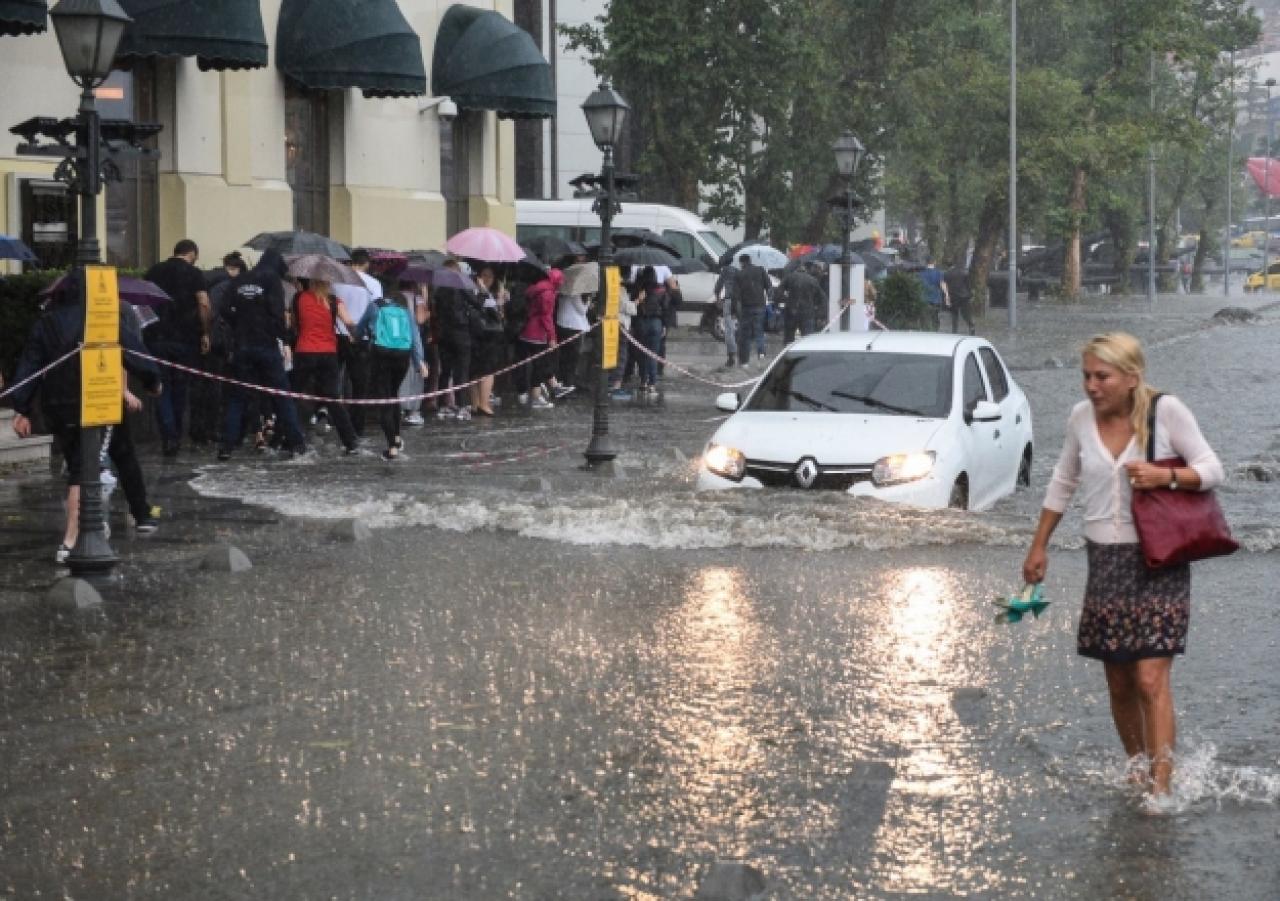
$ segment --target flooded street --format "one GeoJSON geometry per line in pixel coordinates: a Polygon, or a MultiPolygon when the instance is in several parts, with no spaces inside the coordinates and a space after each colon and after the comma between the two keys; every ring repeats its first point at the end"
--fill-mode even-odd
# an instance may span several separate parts
{"type": "MultiPolygon", "coordinates": [[[[579,472],[590,422],[585,399],[538,417],[506,411],[495,420],[409,431],[403,464],[337,457],[332,437],[317,459],[288,462],[143,459],[168,518],[155,539],[112,538],[125,562],[100,614],[67,622],[44,607],[59,502],[47,476],[4,482],[0,604],[0,895],[13,898],[690,899],[716,860],[742,860],[763,873],[768,899],[925,897],[1229,899],[1280,898],[1280,629],[1275,582],[1280,542],[1280,414],[1276,369],[1280,311],[1264,308],[1254,324],[1214,323],[1220,299],[1180,298],[1161,309],[1118,298],[1028,311],[1015,337],[993,315],[986,329],[1032,403],[1036,442],[1032,485],[981,514],[896,508],[834,494],[774,491],[695,494],[695,458],[718,421],[713,388],[668,374],[664,403],[614,408],[622,478],[579,472]],[[1229,474],[1220,498],[1244,551],[1196,566],[1189,653],[1173,667],[1179,734],[1174,816],[1143,816],[1111,723],[1100,665],[1075,656],[1075,626],[1086,572],[1078,509],[1059,528],[1045,589],[1052,606],[1040,620],[994,626],[992,599],[1020,588],[1020,565],[1080,382],[1075,349],[1087,335],[1116,326],[1148,340],[1149,381],[1186,399],[1229,474]],[[195,561],[215,541],[243,548],[255,568],[232,575],[198,571],[195,561]],[[355,517],[374,529],[368,541],[335,541],[332,524],[355,517]]],[[[689,342],[679,359],[712,378],[721,353],[689,342]]]]}

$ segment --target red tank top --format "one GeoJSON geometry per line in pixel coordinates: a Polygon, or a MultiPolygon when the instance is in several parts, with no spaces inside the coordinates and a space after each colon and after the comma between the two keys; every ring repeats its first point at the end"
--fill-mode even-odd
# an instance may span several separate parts
{"type": "Polygon", "coordinates": [[[298,337],[295,350],[300,353],[337,353],[337,343],[333,317],[327,300],[323,299],[311,291],[306,291],[298,295],[295,301],[298,337]]]}

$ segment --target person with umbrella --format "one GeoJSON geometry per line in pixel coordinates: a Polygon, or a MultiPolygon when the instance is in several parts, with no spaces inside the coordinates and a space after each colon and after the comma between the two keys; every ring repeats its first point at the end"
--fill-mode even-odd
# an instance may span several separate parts
{"type": "MultiPolygon", "coordinates": [[[[67,518],[63,540],[54,559],[64,563],[78,537],[81,469],[80,448],[81,363],[78,354],[37,379],[16,389],[10,398],[15,414],[11,427],[20,438],[27,438],[32,432],[31,414],[36,394],[39,390],[45,421],[56,436],[65,459],[68,485],[67,518]]],[[[84,337],[84,286],[82,270],[75,270],[64,280],[62,289],[53,293],[47,307],[35,324],[25,344],[15,372],[15,385],[20,383],[78,346],[84,337]]],[[[116,467],[139,534],[153,533],[158,526],[155,508],[148,502],[145,484],[130,433],[127,416],[112,428],[106,452],[116,467]]],[[[161,375],[155,364],[136,355],[145,351],[135,318],[124,303],[120,305],[120,334],[126,369],[141,378],[148,393],[159,396],[163,390],[161,375]]],[[[125,403],[130,412],[141,410],[141,402],[125,388],[125,403]]]]}
{"type": "MultiPolygon", "coordinates": [[[[287,330],[284,304],[283,281],[287,268],[281,254],[267,249],[253,269],[238,276],[229,283],[221,314],[230,327],[231,338],[230,373],[234,379],[272,389],[288,390],[289,384],[281,349],[287,330]]],[[[217,459],[226,461],[242,439],[246,408],[253,400],[249,390],[237,387],[230,390],[217,459]]],[[[294,403],[287,398],[271,395],[270,400],[288,447],[301,448],[305,443],[294,403]]]]}
{"type": "MultiPolygon", "coordinates": [[[[198,369],[202,357],[210,352],[211,342],[212,311],[203,273],[194,266],[199,256],[198,246],[188,238],[176,242],[171,259],[152,266],[145,275],[145,280],[159,286],[172,300],[157,308],[158,321],[147,332],[147,341],[153,355],[167,361],[198,369]]],[[[162,454],[172,458],[179,452],[184,414],[186,410],[189,379],[185,372],[164,365],[160,374],[165,387],[156,407],[162,438],[162,454]]]]}
{"type": "MultiPolygon", "coordinates": [[[[350,318],[359,323],[371,303],[383,297],[382,283],[369,272],[373,257],[366,248],[355,248],[350,255],[350,269],[358,276],[359,284],[332,283],[332,292],[343,304],[350,318]]],[[[344,388],[350,382],[350,392],[344,391],[342,396],[366,399],[375,396],[370,387],[371,371],[371,353],[368,343],[352,336],[344,323],[338,322],[338,355],[342,372],[340,380],[344,388]]],[[[357,436],[364,436],[365,410],[363,405],[355,405],[347,413],[357,436]]]]}
{"type": "MultiPolygon", "coordinates": [[[[296,296],[294,306],[295,327],[297,335],[292,373],[293,391],[332,398],[334,402],[327,404],[329,415],[347,454],[355,453],[358,442],[345,405],[339,401],[342,386],[338,354],[337,323],[342,322],[350,331],[356,327],[356,321],[350,317],[342,300],[332,293],[332,282],[343,280],[350,284],[356,277],[335,261],[316,255],[308,255],[294,261],[289,270],[295,277],[306,279],[309,287],[296,296]]],[[[287,449],[303,453],[305,446],[295,446],[287,449]]]]}
{"type": "Polygon", "coordinates": [[[558,340],[554,322],[556,299],[564,280],[562,270],[552,269],[545,278],[525,290],[528,306],[528,318],[517,340],[516,353],[518,360],[532,360],[528,364],[520,367],[514,372],[519,402],[535,410],[551,409],[555,405],[544,395],[543,384],[548,383],[559,388],[554,376],[554,354],[544,352],[557,346],[558,340]]]}
{"type": "MultiPolygon", "coordinates": [[[[441,372],[439,383],[441,389],[465,385],[470,379],[472,360],[472,320],[480,315],[474,300],[474,283],[463,275],[461,260],[449,259],[433,280],[432,291],[435,300],[434,315],[437,322],[441,372]]],[[[471,407],[461,389],[441,396],[448,399],[438,406],[437,418],[467,421],[472,418],[471,407]]]]}
{"type": "Polygon", "coordinates": [[[474,337],[472,356],[473,375],[479,376],[476,382],[470,389],[471,408],[475,414],[490,417],[495,416],[492,406],[495,372],[502,368],[506,341],[505,330],[502,313],[505,290],[497,281],[495,267],[489,264],[482,264],[475,275],[476,297],[480,310],[480,324],[474,337]]]}
{"type": "Polygon", "coordinates": [[[764,324],[765,310],[772,284],[766,270],[752,263],[750,255],[742,254],[738,258],[739,270],[734,282],[735,299],[737,306],[737,341],[738,361],[744,369],[749,366],[751,346],[754,339],[760,359],[764,358],[764,324]]]}

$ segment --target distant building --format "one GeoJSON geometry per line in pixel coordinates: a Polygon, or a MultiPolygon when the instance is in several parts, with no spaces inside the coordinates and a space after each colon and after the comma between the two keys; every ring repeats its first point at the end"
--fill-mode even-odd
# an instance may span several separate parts
{"type": "MultiPolygon", "coordinates": [[[[158,162],[120,164],[124,179],[107,187],[102,202],[102,240],[109,263],[141,267],[166,256],[177,238],[192,237],[210,261],[261,231],[305,228],[350,244],[407,248],[442,247],[447,236],[469,225],[491,225],[513,234],[518,132],[535,131],[556,109],[549,64],[532,38],[512,24],[511,0],[474,5],[432,0],[362,0],[359,20],[351,20],[349,0],[211,0],[186,5],[119,0],[135,17],[122,46],[122,68],[97,92],[102,116],[160,123],[158,162]],[[176,7],[191,16],[177,36],[161,14],[176,7]]],[[[55,160],[17,155],[15,138],[0,142],[0,230],[23,237],[49,266],[65,264],[72,256],[77,217],[74,201],[54,175],[55,160]]],[[[34,116],[74,116],[79,92],[66,74],[51,24],[44,33],[0,36],[0,124],[5,130],[34,116]]]]}

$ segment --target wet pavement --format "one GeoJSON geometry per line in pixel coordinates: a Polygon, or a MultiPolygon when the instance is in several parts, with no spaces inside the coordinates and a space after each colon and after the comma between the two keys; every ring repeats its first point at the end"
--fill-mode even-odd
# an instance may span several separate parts
{"type": "MultiPolygon", "coordinates": [[[[143,455],[164,528],[147,539],[131,535],[116,504],[114,544],[124,560],[97,613],[58,618],[45,602],[61,515],[55,483],[44,473],[5,475],[0,507],[0,895],[16,898],[690,898],[716,860],[743,860],[764,875],[764,897],[1265,898],[1280,897],[1280,727],[1276,573],[1280,479],[1275,349],[1280,343],[1280,313],[1258,298],[1231,302],[1262,312],[1254,324],[1216,323],[1221,298],[1176,297],[1155,304],[1101,297],[1084,306],[1025,305],[1016,335],[996,310],[980,327],[1000,348],[1032,403],[1037,433],[1034,485],[981,514],[915,511],[802,492],[693,493],[693,461],[720,417],[709,403],[718,389],[668,373],[662,400],[614,407],[621,471],[609,478],[580,470],[591,419],[586,398],[541,415],[505,408],[495,420],[408,429],[403,462],[339,457],[331,437],[307,460],[143,455]],[[991,597],[1012,590],[1070,406],[1079,396],[1075,349],[1090,333],[1119,326],[1148,340],[1151,381],[1188,400],[1230,473],[1221,498],[1245,551],[1196,566],[1191,649],[1173,670],[1181,730],[1175,816],[1147,818],[1126,786],[1098,664],[1074,656],[1074,627],[1085,571],[1076,517],[1063,523],[1045,589],[1053,605],[1040,621],[993,627],[991,597]],[[205,549],[223,542],[243,548],[255,567],[224,575],[196,568],[205,549]],[[334,526],[355,517],[374,528],[369,541],[342,541],[334,526]]],[[[672,358],[703,376],[727,382],[720,346],[688,337],[671,345],[672,358]]]]}

